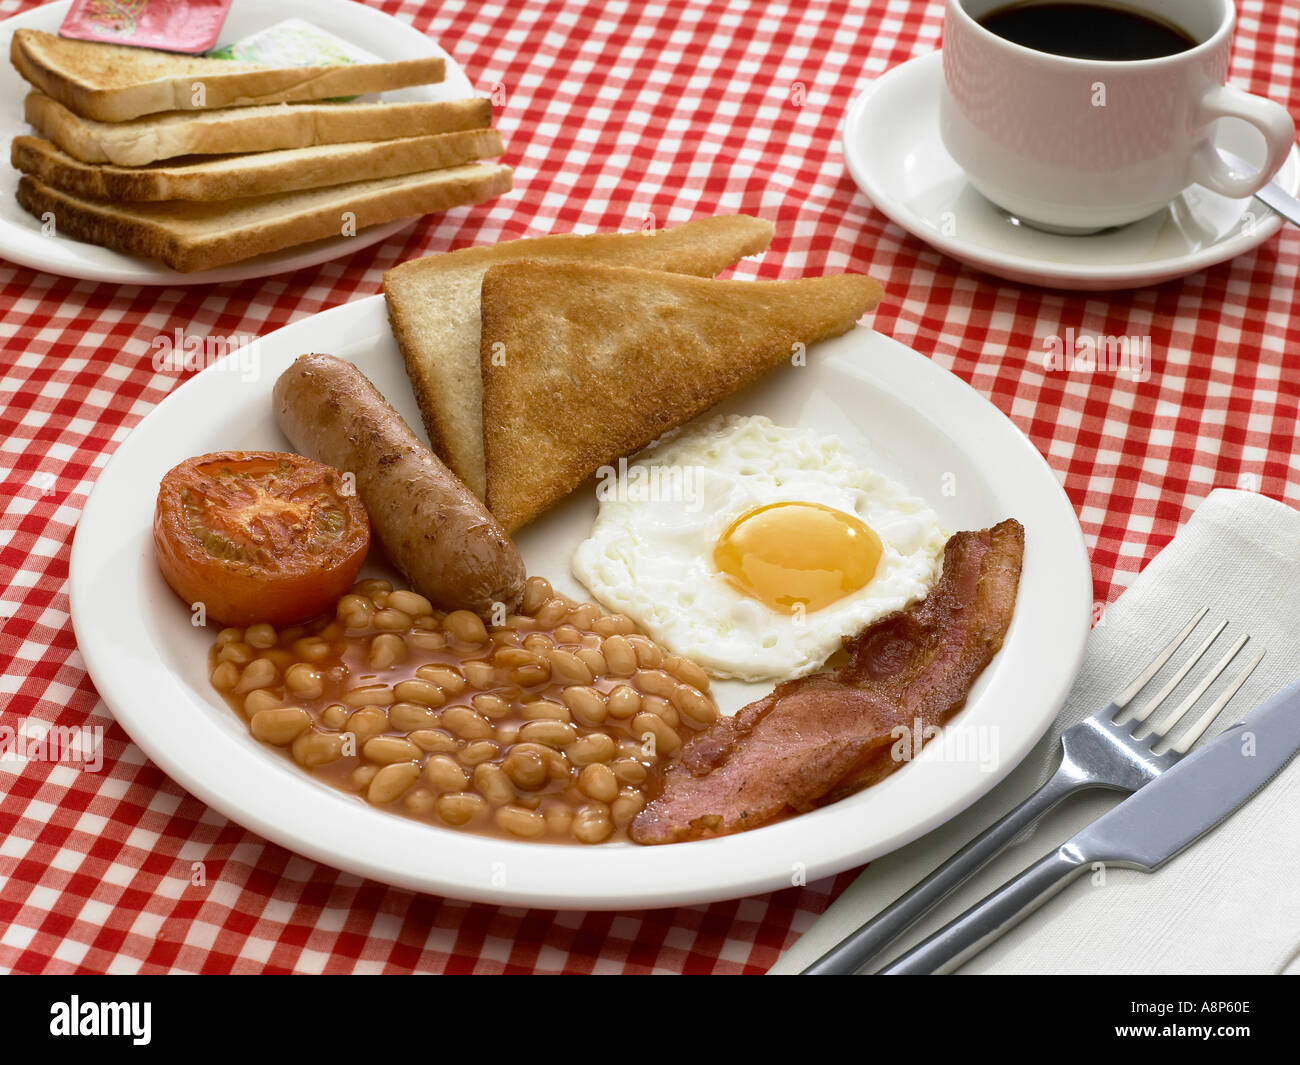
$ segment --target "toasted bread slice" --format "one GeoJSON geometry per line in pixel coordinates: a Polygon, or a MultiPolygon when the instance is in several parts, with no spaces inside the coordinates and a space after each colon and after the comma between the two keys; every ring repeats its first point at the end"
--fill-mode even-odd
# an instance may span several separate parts
{"type": "Polygon", "coordinates": [[[488,507],[508,531],[516,530],[571,493],[601,467],[631,453],[790,360],[798,348],[845,332],[880,300],[881,286],[867,276],[851,274],[765,282],[698,278],[664,272],[575,262],[517,262],[493,266],[483,276],[481,354],[488,507]]]}
{"type": "Polygon", "coordinates": [[[71,156],[83,162],[133,166],[189,155],[206,155],[264,151],[346,142],[385,140],[489,127],[492,119],[491,102],[484,97],[459,100],[382,103],[321,103],[275,104],[197,112],[169,112],[112,124],[82,118],[43,93],[33,91],[25,99],[25,118],[34,128],[71,156]]]}
{"type": "Polygon", "coordinates": [[[485,98],[388,103],[325,103],[275,104],[199,112],[171,112],[110,124],[82,118],[45,94],[33,91],[25,98],[25,120],[66,153],[84,163],[110,163],[120,166],[141,166],[161,160],[185,156],[259,152],[347,142],[387,140],[489,127],[492,119],[491,102],[485,98]]]}
{"type": "Polygon", "coordinates": [[[29,176],[21,177],[16,195],[20,204],[37,217],[52,212],[58,232],[122,252],[156,258],[182,273],[208,269],[261,254],[341,234],[346,214],[354,217],[356,228],[447,209],[452,206],[482,202],[511,189],[511,168],[495,164],[476,164],[428,172],[213,203],[174,201],[150,204],[124,204],[93,201],[51,188],[29,176]]]}
{"type": "Polygon", "coordinates": [[[13,33],[10,59],[18,71],[27,81],[81,116],[111,123],[157,112],[206,109],[291,101],[319,100],[441,82],[446,64],[440,56],[386,62],[290,67],[180,55],[176,53],[64,38],[39,30],[20,28],[13,33]]]}
{"type": "Polygon", "coordinates": [[[385,273],[383,286],[393,327],[434,451],[481,500],[486,495],[486,474],[483,454],[482,391],[479,358],[480,320],[479,292],[483,274],[492,264],[521,258],[593,261],[712,276],[744,256],[761,253],[771,241],[772,225],[764,220],[740,215],[700,219],[652,233],[559,234],[469,248],[407,262],[385,273]]]}
{"type": "Polygon", "coordinates": [[[26,136],[15,137],[11,147],[12,166],[52,187],[86,198],[139,202],[174,200],[217,201],[333,185],[451,167],[502,154],[504,148],[497,130],[482,129],[412,138],[331,145],[186,160],[140,168],[83,164],[44,139],[26,136]]]}

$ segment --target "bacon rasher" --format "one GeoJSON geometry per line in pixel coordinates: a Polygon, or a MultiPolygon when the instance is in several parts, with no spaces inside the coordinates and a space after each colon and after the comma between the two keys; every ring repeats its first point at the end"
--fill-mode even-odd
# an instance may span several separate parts
{"type": "Polygon", "coordinates": [[[771,694],[718,721],[690,741],[675,760],[648,781],[649,802],[630,827],[631,838],[642,845],[677,842],[739,832],[834,801],[881,780],[903,764],[891,754],[901,725],[911,733],[919,722],[922,733],[912,739],[912,753],[964,705],[971,686],[1001,647],[1015,608],[1025,534],[1019,522],[1009,519],[989,529],[956,533],[946,544],[942,574],[924,600],[879,620],[844,643],[849,661],[838,670],[781,683],[771,694]]]}

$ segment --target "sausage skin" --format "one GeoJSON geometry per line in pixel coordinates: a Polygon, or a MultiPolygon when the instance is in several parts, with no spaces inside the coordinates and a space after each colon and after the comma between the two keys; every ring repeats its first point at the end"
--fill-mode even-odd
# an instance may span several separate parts
{"type": "Polygon", "coordinates": [[[279,377],[272,392],[276,424],[301,454],[355,475],[358,494],[369,514],[373,529],[390,558],[415,589],[442,610],[468,609],[486,617],[498,602],[511,612],[521,600],[526,573],[521,556],[500,525],[481,503],[416,436],[362,372],[349,362],[327,354],[304,354],[279,377]]]}

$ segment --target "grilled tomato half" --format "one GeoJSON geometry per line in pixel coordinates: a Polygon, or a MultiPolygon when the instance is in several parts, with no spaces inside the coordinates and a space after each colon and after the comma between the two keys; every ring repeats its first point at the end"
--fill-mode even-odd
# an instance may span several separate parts
{"type": "Polygon", "coordinates": [[[169,471],[161,482],[153,524],[157,561],[166,582],[190,605],[202,603],[208,617],[222,624],[243,626],[257,621],[288,625],[330,611],[353,584],[369,549],[370,523],[364,507],[339,471],[296,454],[273,452],[221,452],[190,458],[169,471]]]}

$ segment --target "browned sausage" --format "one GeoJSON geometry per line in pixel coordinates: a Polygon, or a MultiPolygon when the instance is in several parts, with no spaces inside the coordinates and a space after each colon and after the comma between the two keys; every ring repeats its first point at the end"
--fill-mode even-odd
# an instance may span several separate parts
{"type": "Polygon", "coordinates": [[[355,475],[357,492],[370,515],[372,527],[389,556],[414,589],[443,610],[468,609],[487,617],[498,602],[511,611],[521,599],[526,571],[519,553],[494,517],[418,438],[355,365],[327,354],[309,354],[300,357],[278,378],[272,394],[277,424],[300,453],[355,475]]]}

